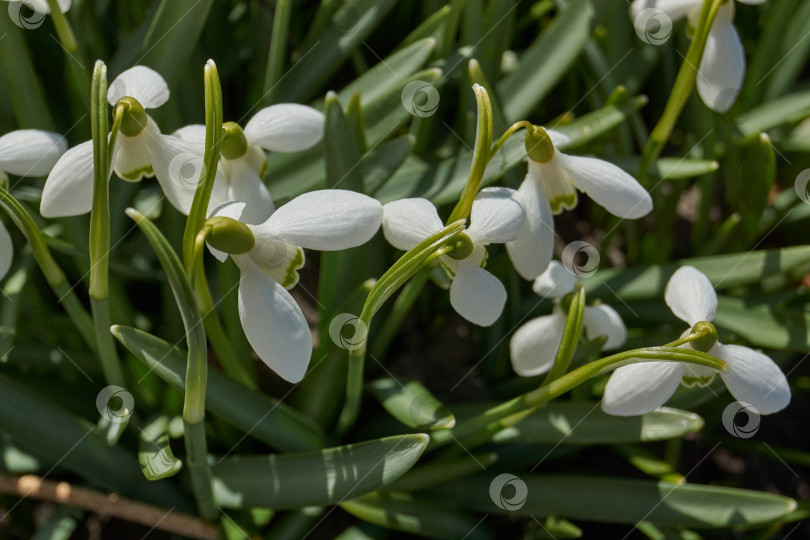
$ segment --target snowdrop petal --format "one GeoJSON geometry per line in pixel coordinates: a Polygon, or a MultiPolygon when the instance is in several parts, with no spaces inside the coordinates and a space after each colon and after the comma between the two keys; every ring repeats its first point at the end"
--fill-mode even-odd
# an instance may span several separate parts
{"type": "Polygon", "coordinates": [[[549,202],[542,189],[528,174],[519,188],[518,193],[525,212],[525,219],[522,231],[516,239],[506,244],[506,248],[510,258],[516,270],[524,279],[531,280],[539,276],[547,267],[552,258],[554,242],[554,225],[552,212],[549,202]]]}
{"type": "Polygon", "coordinates": [[[545,130],[551,140],[554,147],[562,146],[563,147],[567,146],[570,142],[570,137],[558,131],[546,128],[545,130]]]}
{"type": "Polygon", "coordinates": [[[0,170],[20,176],[43,176],[48,174],[67,149],[67,144],[64,138],[59,134],[46,131],[31,129],[24,129],[11,132],[0,137],[0,170]]]}
{"type": "Polygon", "coordinates": [[[473,203],[470,216],[470,224],[466,232],[474,242],[483,244],[496,243],[503,243],[516,239],[521,233],[525,219],[525,213],[515,190],[502,187],[484,188],[476,197],[473,203]]]}
{"type": "Polygon", "coordinates": [[[383,214],[383,207],[377,200],[359,193],[336,189],[327,189],[306,193],[295,198],[275,211],[266,222],[255,227],[263,233],[303,248],[330,251],[347,249],[361,245],[369,241],[380,227],[383,214]]]}
{"type": "Polygon", "coordinates": [[[743,346],[717,344],[710,353],[728,362],[729,371],[720,375],[730,392],[736,400],[752,405],[759,414],[767,415],[775,413],[783,409],[789,404],[791,397],[791,391],[785,376],[777,365],[766,355],[743,346]]]}
{"type": "MultiPolygon", "coordinates": [[[[48,4],[47,0],[8,0],[11,2],[15,2],[19,4],[19,8],[25,6],[37,13],[42,14],[50,14],[50,7],[48,4]]],[[[62,13],[67,12],[71,6],[72,0],[57,0],[57,4],[58,4],[62,13]]]]}
{"type": "Polygon", "coordinates": [[[468,258],[458,262],[454,278],[450,287],[450,300],[451,304],[458,314],[474,324],[485,327],[493,324],[500,316],[506,301],[507,295],[504,285],[492,274],[485,270],[468,258]]]}
{"type": "MultiPolygon", "coordinates": [[[[228,201],[218,205],[210,212],[208,217],[225,217],[239,221],[241,221],[242,214],[246,205],[243,201],[228,201]]],[[[206,244],[210,252],[215,258],[221,262],[225,262],[229,254],[213,248],[210,244],[206,244]]]]}
{"type": "Polygon", "coordinates": [[[108,91],[108,101],[110,105],[115,105],[119,99],[128,96],[134,98],[146,109],[156,108],[168,101],[170,93],[167,83],[160,74],[148,67],[137,65],[123,72],[110,84],[108,91]]]}
{"type": "Polygon", "coordinates": [[[243,158],[228,161],[229,172],[228,193],[228,199],[243,201],[248,204],[242,216],[242,222],[249,224],[260,224],[267,220],[275,209],[272,199],[266,187],[255,170],[248,161],[243,158]]]}
{"type": "Polygon", "coordinates": [[[180,128],[171,134],[174,136],[189,142],[204,146],[206,134],[206,126],[199,124],[193,124],[180,128]]]}
{"type": "Polygon", "coordinates": [[[653,9],[664,12],[672,21],[685,17],[689,11],[701,6],[703,0],[634,0],[630,8],[631,16],[634,20],[640,13],[646,9],[653,9]]]}
{"type": "Polygon", "coordinates": [[[591,340],[601,336],[606,336],[607,340],[603,349],[608,350],[615,349],[621,346],[625,343],[627,335],[627,329],[620,316],[611,306],[603,304],[592,306],[586,306],[583,317],[583,326],[586,337],[591,340]]]}
{"type": "MultiPolygon", "coordinates": [[[[205,169],[204,160],[204,151],[201,146],[176,137],[159,134],[155,137],[146,139],[148,144],[154,173],[165,195],[169,201],[177,210],[187,216],[190,210],[194,194],[201,175],[205,169]]],[[[226,180],[216,179],[217,182],[226,180]]]]}
{"type": "Polygon", "coordinates": [[[667,284],[665,291],[665,301],[675,316],[692,326],[701,321],[712,321],[715,315],[717,306],[717,296],[711,283],[705,275],[693,267],[689,266],[683,266],[674,273],[667,284]]]}
{"type": "Polygon", "coordinates": [[[319,142],[323,136],[324,118],[322,113],[310,107],[298,104],[276,104],[262,109],[255,114],[246,125],[244,132],[250,144],[257,145],[267,150],[279,152],[294,152],[304,150],[313,146],[319,142]]]}
{"type": "Polygon", "coordinates": [[[725,113],[734,104],[742,87],[746,67],[744,50],[738,34],[732,22],[733,14],[733,2],[722,5],[719,9],[709,32],[696,80],[698,92],[704,103],[713,110],[719,113],[725,113]]]}
{"type": "Polygon", "coordinates": [[[13,244],[9,233],[2,221],[0,221],[0,281],[4,278],[8,271],[11,265],[13,257],[13,244]]]}
{"type": "Polygon", "coordinates": [[[661,406],[668,400],[678,387],[684,370],[683,364],[679,362],[644,362],[620,367],[614,371],[607,383],[602,401],[602,410],[609,414],[619,416],[633,416],[645,414],[661,406]]]}
{"type": "Polygon", "coordinates": [[[161,136],[159,129],[153,120],[147,116],[147,124],[141,133],[133,137],[128,137],[120,132],[117,139],[118,149],[114,165],[114,171],[119,178],[132,182],[140,181],[145,176],[149,177],[154,175],[150,150],[150,145],[161,136]]]}
{"type": "Polygon", "coordinates": [[[428,237],[442,228],[443,224],[434,205],[426,199],[420,198],[407,198],[388,203],[383,206],[383,216],[382,225],[385,238],[395,248],[406,251],[412,248],[428,237]]]}
{"type": "Polygon", "coordinates": [[[576,277],[570,272],[558,261],[551,261],[545,271],[534,280],[532,287],[533,291],[538,295],[545,298],[560,299],[568,293],[572,291],[577,281],[576,277]]]}
{"type": "Polygon", "coordinates": [[[290,294],[280,285],[256,268],[243,262],[240,266],[243,271],[239,287],[238,300],[239,315],[246,337],[260,359],[271,369],[288,382],[296,383],[302,380],[306,372],[312,353],[312,338],[310,330],[300,308],[290,294]]]}
{"type": "Polygon", "coordinates": [[[41,199],[40,210],[41,215],[47,218],[79,215],[90,212],[92,204],[94,165],[93,158],[93,141],[88,141],[78,145],[64,153],[54,166],[45,183],[41,199]]]}
{"type": "Polygon", "coordinates": [[[553,364],[559,349],[567,317],[561,312],[556,310],[550,315],[538,317],[529,321],[518,329],[511,338],[510,345],[510,356],[513,369],[518,375],[526,377],[542,374],[550,370],[553,364]]]}
{"type": "Polygon", "coordinates": [[[611,213],[619,217],[627,219],[637,219],[643,217],[651,211],[653,206],[652,200],[648,192],[631,176],[617,166],[600,159],[562,154],[558,152],[556,159],[560,160],[562,165],[569,173],[575,185],[586,193],[595,201],[611,213]]]}

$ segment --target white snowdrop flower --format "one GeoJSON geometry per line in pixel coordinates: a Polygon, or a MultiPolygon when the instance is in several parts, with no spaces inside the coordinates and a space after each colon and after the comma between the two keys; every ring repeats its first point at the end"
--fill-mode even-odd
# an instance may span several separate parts
{"type": "MultiPolygon", "coordinates": [[[[651,411],[664,404],[681,383],[688,386],[709,384],[717,371],[707,367],[677,362],[644,362],[621,367],[612,374],[606,386],[602,403],[603,410],[610,414],[625,416],[640,415],[651,411]]],[[[735,400],[749,404],[760,414],[770,414],[780,411],[788,405],[791,397],[789,385],[782,371],[768,356],[744,346],[719,344],[714,333],[707,342],[696,341],[685,345],[700,349],[727,362],[728,372],[719,374],[735,400]]],[[[665,292],[665,301],[675,315],[692,327],[704,321],[709,322],[714,318],[717,306],[717,296],[710,282],[706,276],[691,266],[684,266],[677,270],[668,283],[665,292]]]]}
{"type": "MultiPolygon", "coordinates": [[[[560,346],[567,318],[567,313],[560,304],[563,298],[574,289],[578,279],[558,261],[552,261],[544,273],[535,280],[532,288],[539,296],[552,298],[555,304],[551,314],[532,319],[519,328],[514,334],[510,343],[510,355],[513,368],[518,375],[525,376],[539,375],[550,370],[553,365],[560,346]]],[[[585,336],[590,340],[603,336],[607,338],[602,350],[615,349],[623,345],[626,340],[627,330],[619,314],[610,306],[603,304],[586,306],[583,315],[583,327],[585,336]]]]}
{"type": "Polygon", "coordinates": [[[553,214],[559,214],[564,209],[574,209],[578,200],[577,190],[583,191],[612,214],[625,219],[637,219],[652,211],[652,200],[649,194],[634,178],[618,167],[600,159],[568,155],[559,151],[555,146],[566,145],[570,139],[561,133],[535,126],[526,132],[526,145],[528,156],[528,173],[517,191],[526,213],[525,224],[521,233],[516,239],[506,244],[507,250],[517,272],[525,279],[534,279],[546,269],[552,258],[554,241],[553,214]]]}
{"type": "MultiPolygon", "coordinates": [[[[451,277],[450,300],[453,307],[462,317],[477,325],[488,326],[494,323],[500,316],[506,301],[506,290],[502,283],[492,274],[482,268],[486,258],[486,246],[491,243],[504,243],[517,237],[523,226],[525,215],[514,190],[503,188],[486,188],[480,192],[473,203],[469,223],[465,233],[471,242],[471,249],[453,251],[440,257],[440,261],[451,277]]],[[[432,202],[421,198],[410,198],[384,204],[383,226],[384,234],[390,244],[401,250],[409,250],[442,228],[443,224],[432,202]]]]}
{"type": "MultiPolygon", "coordinates": [[[[21,4],[37,13],[46,15],[50,13],[50,7],[47,0],[6,0],[12,3],[21,4]]],[[[57,0],[57,3],[62,13],[66,13],[71,8],[72,0],[57,0]]]]}
{"type": "Polygon", "coordinates": [[[221,236],[228,245],[218,244],[216,226],[208,238],[212,253],[223,262],[228,255],[216,248],[227,248],[241,272],[238,294],[239,316],[247,338],[261,360],[286,381],[297,383],[305,376],[312,351],[312,338],[309,327],[299,307],[288,291],[298,283],[298,271],[304,264],[303,248],[330,251],[347,249],[367,243],[380,227],[383,212],[381,204],[373,198],[354,192],[334,189],[310,192],[297,197],[278,209],[264,222],[258,225],[246,224],[241,219],[247,203],[239,201],[227,202],[216,209],[208,223],[217,224],[217,218],[230,218],[222,228],[229,230],[221,236]],[[243,229],[234,234],[234,226],[243,229]]]}
{"type": "MultiPolygon", "coordinates": [[[[172,205],[181,210],[190,207],[199,174],[199,167],[202,163],[202,154],[195,146],[179,139],[161,134],[158,127],[145,110],[156,108],[164,104],[169,98],[169,89],[164,79],[156,71],[144,66],[135,66],[122,73],[109,85],[108,102],[114,106],[120,101],[127,106],[113,152],[111,165],[117,175],[122,179],[133,182],[139,181],[143,176],[156,176],[164,193],[172,205]],[[186,155],[186,160],[197,163],[197,174],[192,182],[183,179],[182,161],[186,155]]],[[[94,165],[93,156],[93,140],[79,144],[66,152],[52,170],[45,184],[40,209],[43,217],[56,217],[78,215],[89,212],[92,207],[94,165]]]]}
{"type": "MultiPolygon", "coordinates": [[[[287,153],[305,150],[317,144],[323,136],[324,120],[322,113],[310,107],[297,104],[278,104],[261,109],[248,122],[243,131],[234,121],[223,124],[223,139],[219,164],[222,174],[211,197],[211,209],[226,201],[243,201],[246,205],[242,218],[245,223],[256,224],[261,223],[271,215],[274,209],[273,201],[263,181],[267,168],[266,151],[287,153]]],[[[205,125],[189,125],[178,130],[173,135],[203,147],[205,139],[205,125]]]]}
{"type": "MultiPolygon", "coordinates": [[[[8,183],[7,173],[19,176],[34,177],[47,175],[67,149],[67,143],[61,135],[52,132],[30,129],[24,129],[11,132],[0,137],[0,186],[7,187],[8,183]]],[[[7,274],[12,261],[13,249],[10,235],[0,220],[0,280],[7,274]]]]}
{"type": "MultiPolygon", "coordinates": [[[[714,111],[724,113],[734,104],[742,87],[746,66],[746,62],[742,43],[733,23],[735,8],[734,0],[730,0],[721,5],[710,28],[702,58],[698,69],[697,88],[703,102],[714,111]]],[[[696,27],[704,0],[634,0],[631,6],[631,16],[634,20],[644,9],[655,9],[661,11],[674,21],[686,17],[696,27]]],[[[742,3],[752,5],[762,4],[767,0],[736,0],[742,3]]]]}

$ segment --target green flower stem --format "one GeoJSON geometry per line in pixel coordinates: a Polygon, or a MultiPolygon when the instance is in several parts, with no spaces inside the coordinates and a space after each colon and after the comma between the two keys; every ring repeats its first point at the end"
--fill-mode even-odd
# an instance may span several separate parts
{"type": "Polygon", "coordinates": [[[218,517],[218,513],[213,494],[211,474],[207,459],[207,445],[204,421],[194,423],[184,422],[183,429],[186,451],[185,461],[188,468],[191,480],[191,485],[200,515],[205,519],[212,521],[218,517]]]}
{"type": "Polygon", "coordinates": [[[378,331],[371,349],[372,356],[382,358],[405,318],[419,297],[430,276],[431,268],[426,267],[421,270],[404,286],[394,302],[390,312],[378,331]]]}
{"type": "Polygon", "coordinates": [[[0,186],[0,205],[26,238],[33,255],[47,282],[60,302],[82,338],[93,352],[97,351],[95,332],[92,319],[85,309],[68,283],[65,275],[53,258],[42,233],[36,225],[30,215],[20,203],[5,189],[0,186]]]}
{"type": "Polygon", "coordinates": [[[582,331],[585,306],[585,291],[583,285],[578,283],[572,293],[564,330],[559,349],[552,367],[543,381],[543,385],[546,385],[562,376],[567,370],[580,338],[582,331]]]}
{"type": "Polygon", "coordinates": [[[57,0],[47,0],[50,11],[51,18],[59,40],[62,45],[68,52],[72,53],[76,51],[78,46],[74,33],[65,15],[61,10],[58,4],[57,0]]]}
{"type": "Polygon", "coordinates": [[[478,193],[483,176],[490,159],[490,148],[492,144],[493,120],[491,103],[486,89],[475,83],[472,88],[475,94],[478,112],[478,119],[476,132],[475,147],[473,153],[473,160],[469,177],[457,204],[447,221],[448,225],[469,216],[473,202],[478,193]]]}
{"type": "Polygon", "coordinates": [[[110,239],[109,181],[110,175],[110,155],[108,145],[108,125],[106,65],[101,61],[97,61],[94,68],[91,86],[91,122],[93,145],[94,173],[93,196],[90,223],[89,253],[90,257],[90,283],[89,292],[99,357],[107,384],[112,385],[124,386],[124,376],[113,337],[109,332],[110,322],[110,311],[108,299],[109,290],[108,283],[110,239]]]}
{"type": "Polygon", "coordinates": [[[489,156],[490,160],[500,149],[511,136],[518,130],[523,128],[528,129],[532,129],[534,126],[528,121],[523,120],[518,122],[517,122],[508,128],[495,144],[490,151],[489,156]]]}
{"type": "MultiPolygon", "coordinates": [[[[457,234],[464,230],[464,221],[459,220],[438,231],[404,254],[376,283],[369,293],[359,318],[359,327],[365,331],[367,337],[372,317],[390,296],[410,279],[417,272],[439,256],[448,252],[455,247],[457,234]]],[[[347,380],[346,397],[343,409],[338,420],[337,430],[338,434],[344,434],[355,422],[359,413],[360,401],[362,396],[364,365],[367,344],[364,340],[358,347],[350,351],[347,380]]]]}
{"type": "Polygon", "coordinates": [[[631,350],[606,357],[595,361],[570,372],[555,380],[538,388],[491,408],[480,415],[459,424],[450,430],[432,432],[430,447],[437,448],[447,444],[455,439],[464,441],[468,448],[470,439],[480,441],[482,432],[490,435],[519,422],[543,404],[571,390],[593,377],[633,363],[656,361],[669,361],[693,363],[722,371],[727,371],[727,364],[718,358],[699,351],[664,346],[631,350]]]}
{"type": "Polygon", "coordinates": [[[214,184],[220,153],[220,149],[222,138],[222,94],[217,69],[213,60],[208,60],[204,69],[206,133],[204,159],[204,169],[196,189],[184,232],[182,250],[183,260],[188,262],[193,256],[194,245],[197,234],[202,228],[207,216],[207,211],[214,184]]]}
{"type": "Polygon", "coordinates": [[[679,71],[667,104],[661,118],[650,135],[643,152],[638,174],[638,179],[643,186],[648,187],[647,182],[649,170],[651,166],[659,156],[671,133],[679,117],[681,112],[695,85],[697,74],[697,70],[702,58],[709,32],[718,10],[724,0],[708,0],[703,3],[699,21],[685,59],[679,71]]]}
{"type": "Polygon", "coordinates": [[[276,103],[279,89],[278,85],[283,71],[289,23],[292,10],[292,0],[277,0],[273,22],[272,31],[265,76],[263,100],[266,106],[276,103]]]}

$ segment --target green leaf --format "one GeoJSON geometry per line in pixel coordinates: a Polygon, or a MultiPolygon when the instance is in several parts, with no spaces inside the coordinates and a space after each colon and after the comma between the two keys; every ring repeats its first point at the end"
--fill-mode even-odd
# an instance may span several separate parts
{"type": "Polygon", "coordinates": [[[142,472],[148,480],[158,480],[176,475],[182,467],[182,461],[174,457],[171,449],[168,430],[169,418],[164,414],[151,420],[140,431],[138,457],[142,472]]]}
{"type": "Polygon", "coordinates": [[[716,289],[721,290],[758,283],[777,274],[787,274],[798,268],[802,268],[810,263],[810,246],[796,246],[779,249],[755,251],[681,260],[678,264],[655,265],[625,269],[608,269],[600,270],[584,282],[589,296],[613,297],[617,295],[626,301],[631,300],[662,297],[668,280],[680,265],[691,265],[705,274],[716,289]]]}
{"type": "Polygon", "coordinates": [[[437,399],[418,381],[408,381],[403,384],[391,378],[384,378],[369,383],[368,387],[373,396],[380,401],[383,406],[392,416],[405,425],[412,428],[425,430],[442,429],[447,429],[455,425],[455,419],[451,411],[437,399]]]}
{"type": "Polygon", "coordinates": [[[739,125],[740,130],[747,135],[761,133],[784,124],[802,120],[810,114],[810,90],[803,90],[775,99],[757,107],[750,111],[739,125]]]}
{"type": "Polygon", "coordinates": [[[734,195],[735,209],[740,213],[742,220],[741,224],[744,230],[745,240],[754,240],[757,235],[763,212],[768,204],[768,199],[776,173],[776,156],[772,145],[767,135],[762,134],[738,150],[742,154],[737,170],[737,174],[732,177],[728,183],[729,193],[734,195]],[[742,177],[749,179],[743,184],[737,180],[742,177]]]}
{"type": "Polygon", "coordinates": [[[515,70],[497,85],[499,100],[503,105],[505,114],[508,121],[517,121],[527,116],[532,110],[555,86],[579,57],[599,19],[598,0],[573,0],[567,4],[527,50],[523,53],[515,70]]]}
{"type": "MultiPolygon", "coordinates": [[[[553,476],[525,474],[518,477],[528,487],[528,495],[524,505],[512,511],[512,515],[531,515],[542,516],[551,514],[586,521],[635,524],[641,521],[648,521],[660,526],[671,526],[697,528],[723,528],[768,523],[796,509],[796,503],[793,499],[769,493],[715,486],[688,484],[676,484],[638,480],[577,476],[553,476]]],[[[503,514],[509,512],[493,504],[489,491],[493,475],[485,474],[435,488],[428,493],[443,499],[450,499],[478,511],[503,514]]]]}
{"type": "MultiPolygon", "coordinates": [[[[674,158],[665,157],[658,159],[649,173],[649,177],[658,180],[662,179],[669,180],[689,179],[708,174],[717,170],[719,166],[717,161],[706,159],[674,158]]],[[[641,160],[639,156],[600,156],[601,158],[617,165],[630,174],[635,175],[638,171],[641,160]]]]}
{"type": "Polygon", "coordinates": [[[448,4],[443,6],[427,18],[403,40],[397,47],[398,50],[406,48],[413,43],[426,38],[435,38],[446,21],[447,17],[451,11],[451,6],[448,4]]]}
{"type": "Polygon", "coordinates": [[[372,194],[392,176],[410,154],[415,144],[415,138],[410,135],[404,135],[383,143],[372,149],[362,158],[361,167],[367,192],[372,194]]]}
{"type": "Polygon", "coordinates": [[[720,328],[733,331],[746,341],[755,346],[778,350],[810,351],[810,335],[807,330],[810,325],[810,312],[781,308],[769,302],[754,304],[743,299],[720,295],[718,299],[718,307],[714,322],[720,328]]]}
{"type": "MultiPolygon", "coordinates": [[[[311,421],[284,403],[263,394],[248,389],[211,367],[208,374],[208,384],[205,408],[235,427],[276,449],[283,451],[307,450],[322,447],[324,443],[323,435],[318,427],[311,421]]],[[[112,333],[131,353],[148,367],[151,371],[178,391],[184,391],[185,369],[185,352],[146,332],[125,326],[113,326],[112,333]]]]}
{"type": "Polygon", "coordinates": [[[425,537],[442,539],[453,538],[464,538],[465,540],[488,539],[492,537],[486,526],[481,526],[479,517],[460,512],[444,503],[419,499],[400,493],[373,493],[366,496],[351,500],[344,501],[340,505],[342,509],[358,518],[379,526],[425,537]]]}
{"type": "Polygon", "coordinates": [[[383,489],[389,492],[407,492],[418,491],[479,472],[496,462],[498,457],[494,452],[487,454],[471,455],[462,459],[454,461],[441,460],[421,466],[415,467],[399,479],[383,489]]]}
{"type": "Polygon", "coordinates": [[[386,438],[316,451],[292,454],[231,456],[220,460],[213,468],[215,497],[219,505],[228,508],[270,507],[277,509],[286,509],[336,504],[350,497],[360,496],[384,486],[398,478],[412,467],[427,446],[428,438],[423,433],[386,438]]]}

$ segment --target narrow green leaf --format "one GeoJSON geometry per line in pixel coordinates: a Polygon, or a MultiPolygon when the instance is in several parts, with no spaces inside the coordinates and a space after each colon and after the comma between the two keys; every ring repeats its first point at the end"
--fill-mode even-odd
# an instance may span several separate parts
{"type": "Polygon", "coordinates": [[[427,38],[436,38],[442,27],[446,22],[448,14],[451,12],[451,6],[448,4],[443,6],[423,21],[397,46],[397,50],[403,49],[420,40],[427,38]]]}
{"type": "Polygon", "coordinates": [[[383,378],[369,383],[368,387],[374,397],[378,399],[386,410],[399,421],[409,427],[422,430],[447,429],[455,425],[455,419],[451,411],[437,399],[418,381],[408,381],[403,384],[391,378],[383,378]]]}
{"type": "Polygon", "coordinates": [[[718,307],[714,322],[719,327],[734,332],[747,342],[755,346],[778,350],[810,351],[810,334],[807,329],[810,325],[810,312],[779,307],[767,301],[757,304],[753,304],[745,299],[731,297],[720,295],[718,299],[718,307]]]}
{"type": "Polygon", "coordinates": [[[810,114],[810,90],[803,90],[772,100],[751,110],[739,124],[739,128],[744,134],[751,135],[764,132],[787,123],[802,120],[810,114]]]}
{"type": "Polygon", "coordinates": [[[776,171],[776,156],[772,145],[767,135],[761,133],[760,136],[738,149],[742,155],[737,170],[737,175],[733,176],[728,183],[728,190],[735,195],[735,208],[740,214],[742,219],[741,224],[745,236],[744,241],[752,241],[756,238],[763,212],[768,204],[768,197],[774,182],[776,171]],[[737,180],[743,176],[749,180],[743,184],[737,180]]]}
{"type": "Polygon", "coordinates": [[[498,457],[495,453],[472,455],[456,461],[447,461],[443,460],[425,465],[415,467],[399,479],[383,489],[390,492],[407,492],[418,491],[479,472],[496,462],[498,457]]]}
{"type": "Polygon", "coordinates": [[[295,454],[232,456],[220,460],[213,468],[215,496],[218,504],[227,508],[267,507],[285,509],[336,504],[350,497],[359,496],[380,488],[398,478],[412,467],[426,447],[428,439],[423,433],[386,438],[316,451],[295,454]]]}
{"type": "MultiPolygon", "coordinates": [[[[690,179],[716,171],[720,167],[717,161],[707,159],[673,158],[665,157],[658,159],[649,172],[649,177],[655,179],[673,180],[690,179]]],[[[637,173],[640,163],[640,156],[599,156],[602,158],[617,165],[632,175],[637,173]]]]}
{"type": "Polygon", "coordinates": [[[169,440],[169,417],[161,415],[148,422],[140,431],[138,457],[142,472],[148,480],[158,480],[176,475],[182,467],[182,461],[174,457],[169,440]]]}
{"type": "Polygon", "coordinates": [[[410,154],[415,144],[415,139],[410,135],[404,135],[385,142],[373,148],[362,158],[361,167],[367,192],[372,194],[392,176],[410,154]]]}
{"type": "Polygon", "coordinates": [[[543,383],[547,384],[565,374],[568,369],[570,363],[579,342],[582,332],[586,297],[584,288],[581,284],[577,283],[568,301],[570,302],[566,316],[566,320],[559,348],[554,362],[543,383]]]}

